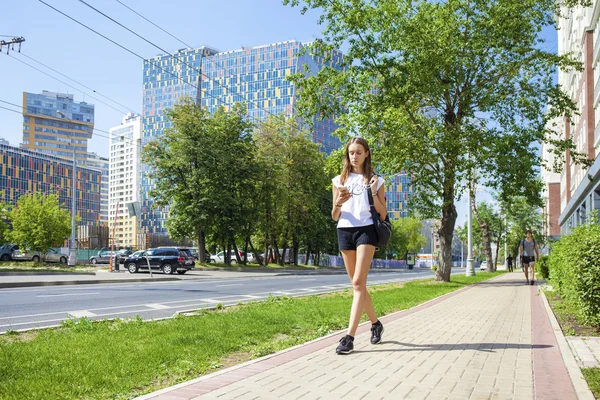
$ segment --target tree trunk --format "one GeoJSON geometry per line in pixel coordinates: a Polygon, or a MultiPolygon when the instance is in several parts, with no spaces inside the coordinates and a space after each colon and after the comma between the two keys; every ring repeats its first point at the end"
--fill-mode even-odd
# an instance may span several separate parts
{"type": "Polygon", "coordinates": [[[305,265],[309,265],[310,252],[311,248],[310,250],[310,245],[307,245],[305,260],[305,265]]]}
{"type": "Polygon", "coordinates": [[[247,256],[248,252],[248,247],[249,237],[246,237],[244,245],[244,252],[243,263],[246,265],[248,262],[247,256]]]}
{"type": "Polygon", "coordinates": [[[226,265],[230,266],[231,264],[231,246],[230,242],[228,242],[225,251],[225,261],[226,265]]]}
{"type": "Polygon", "coordinates": [[[440,243],[441,254],[439,258],[439,265],[436,271],[436,281],[440,281],[449,282],[452,265],[452,242],[455,223],[457,216],[455,205],[451,203],[442,207],[442,214],[441,225],[438,232],[440,243]]]}
{"type": "Polygon", "coordinates": [[[471,192],[471,204],[473,212],[480,227],[482,232],[482,236],[483,246],[485,256],[488,267],[488,271],[493,272],[496,270],[495,266],[493,263],[491,247],[490,238],[490,232],[488,224],[482,220],[478,212],[475,200],[474,189],[471,192]]]}
{"type": "Polygon", "coordinates": [[[199,262],[203,264],[206,260],[205,245],[205,237],[204,233],[201,229],[198,235],[198,250],[199,262]]]}
{"type": "Polygon", "coordinates": [[[232,243],[231,241],[234,250],[236,261],[239,264],[245,264],[241,258],[239,252],[239,251],[235,243],[236,242],[232,240],[232,243]]]}
{"type": "Polygon", "coordinates": [[[299,242],[296,235],[295,237],[294,235],[293,242],[293,264],[296,266],[298,266],[298,260],[299,246],[299,242]]]}
{"type": "Polygon", "coordinates": [[[251,251],[254,256],[254,257],[258,264],[262,266],[263,264],[263,263],[260,259],[259,255],[253,245],[249,237],[248,239],[248,243],[250,247],[251,251]]]}

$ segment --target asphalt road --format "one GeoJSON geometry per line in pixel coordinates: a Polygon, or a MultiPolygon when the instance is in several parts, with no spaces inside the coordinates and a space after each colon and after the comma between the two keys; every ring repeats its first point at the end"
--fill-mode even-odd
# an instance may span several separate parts
{"type": "MultiPolygon", "coordinates": [[[[154,282],[107,284],[97,284],[5,289],[0,289],[0,334],[10,330],[20,330],[56,326],[65,319],[87,317],[91,319],[122,318],[131,318],[138,315],[144,319],[155,319],[168,318],[178,313],[212,307],[219,303],[225,306],[264,299],[270,295],[277,296],[300,296],[339,291],[351,286],[347,275],[295,275],[291,276],[273,276],[249,278],[199,279],[170,282],[154,282]]],[[[374,285],[433,277],[433,271],[427,270],[402,270],[398,272],[371,273],[367,284],[374,285]]],[[[451,271],[459,274],[464,273],[464,268],[451,271]]]]}

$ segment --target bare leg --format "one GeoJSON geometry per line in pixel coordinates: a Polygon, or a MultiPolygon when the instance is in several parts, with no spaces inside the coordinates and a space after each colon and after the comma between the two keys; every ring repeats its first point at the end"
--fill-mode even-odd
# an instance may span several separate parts
{"type": "Polygon", "coordinates": [[[530,262],[529,265],[531,269],[531,280],[534,281],[535,279],[535,271],[534,267],[535,263],[534,262],[530,262]]]}
{"type": "MultiPolygon", "coordinates": [[[[368,274],[373,256],[375,251],[375,247],[371,245],[361,245],[357,247],[356,256],[355,272],[352,279],[352,283],[354,292],[349,324],[348,334],[354,337],[363,311],[367,304],[367,300],[369,297],[366,284],[368,274]]],[[[369,315],[372,311],[373,316],[376,316],[371,301],[370,306],[369,315]]],[[[376,322],[377,319],[373,320],[370,322],[376,322]]]]}
{"type": "Polygon", "coordinates": [[[529,281],[529,274],[528,276],[529,270],[529,264],[523,264],[523,268],[525,276],[527,281],[529,281]]]}
{"type": "MultiPolygon", "coordinates": [[[[344,262],[347,272],[351,282],[353,281],[354,276],[356,268],[356,251],[348,250],[341,251],[344,262]]],[[[367,315],[372,324],[378,321],[371,298],[367,291],[367,297],[365,301],[364,311],[367,315]]]]}

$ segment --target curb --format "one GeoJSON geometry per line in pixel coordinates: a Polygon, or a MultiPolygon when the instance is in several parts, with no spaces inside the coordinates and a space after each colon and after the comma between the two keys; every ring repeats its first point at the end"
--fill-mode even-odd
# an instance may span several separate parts
{"type": "Polygon", "coordinates": [[[128,283],[151,282],[180,281],[182,279],[174,278],[162,278],[160,279],[139,279],[117,280],[89,280],[67,281],[53,281],[21,282],[0,282],[0,289],[26,287],[49,286],[75,285],[82,284],[113,284],[128,283]]]}
{"type": "Polygon", "coordinates": [[[89,276],[90,275],[94,276],[97,274],[94,272],[60,272],[56,271],[36,272],[37,271],[27,272],[23,271],[21,272],[0,272],[0,276],[52,276],[73,275],[80,276],[85,275],[89,276]]]}
{"type": "Polygon", "coordinates": [[[588,385],[580,369],[558,322],[550,306],[542,287],[537,290],[541,295],[542,300],[549,318],[556,340],[565,365],[574,387],[578,399],[583,400],[594,400],[595,398],[588,385]]]}

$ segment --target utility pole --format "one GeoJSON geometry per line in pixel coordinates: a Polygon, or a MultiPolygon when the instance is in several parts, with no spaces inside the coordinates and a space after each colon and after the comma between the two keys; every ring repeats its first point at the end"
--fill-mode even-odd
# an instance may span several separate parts
{"type": "MultiPolygon", "coordinates": [[[[74,140],[75,133],[71,132],[72,135],[71,140],[71,144],[73,148],[73,163],[72,168],[73,172],[72,203],[72,218],[70,249],[69,248],[68,265],[71,266],[75,266],[77,261],[76,251],[77,253],[76,240],[76,182],[77,168],[76,159],[75,138],[74,140]]],[[[58,110],[57,109],[57,114],[69,122],[71,126],[71,130],[74,130],[74,125],[72,120],[68,119],[64,113],[58,110]]]]}
{"type": "Polygon", "coordinates": [[[20,52],[21,48],[21,44],[25,41],[24,37],[16,37],[8,41],[0,40],[0,52],[1,52],[5,45],[6,47],[6,54],[8,55],[10,51],[10,50],[14,50],[15,43],[16,44],[18,44],[18,50],[16,51],[20,52]]]}

